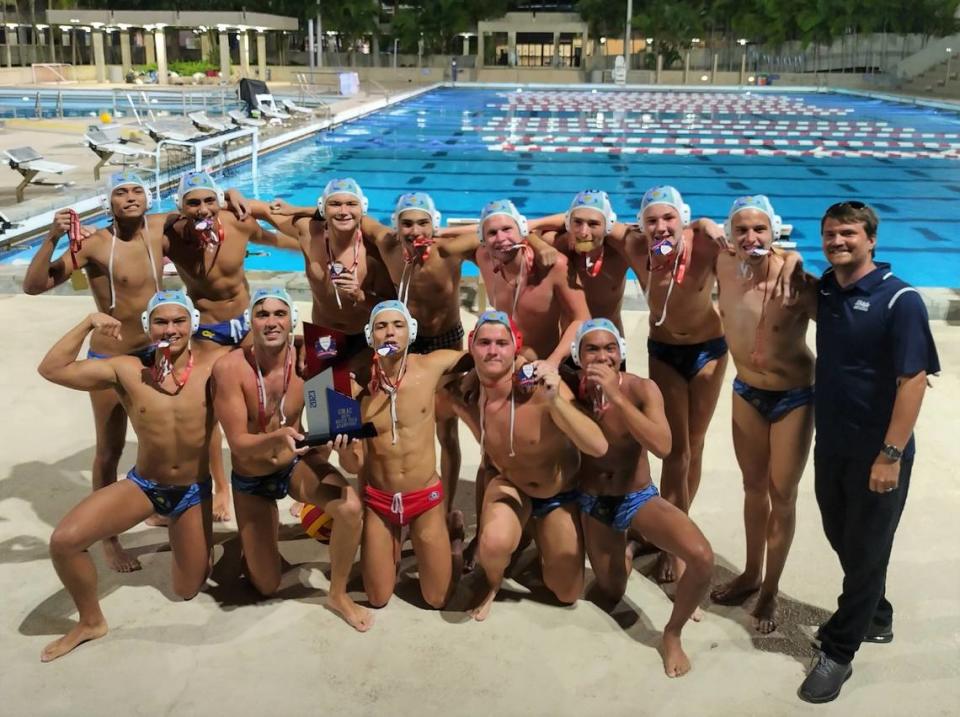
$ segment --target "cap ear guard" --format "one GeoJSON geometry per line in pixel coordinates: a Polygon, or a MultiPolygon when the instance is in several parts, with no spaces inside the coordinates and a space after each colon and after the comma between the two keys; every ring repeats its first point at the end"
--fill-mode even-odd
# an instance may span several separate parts
{"type": "Polygon", "coordinates": [[[621,361],[625,360],[627,355],[627,345],[624,338],[614,324],[606,319],[591,319],[582,323],[573,342],[571,342],[571,359],[577,367],[581,367],[580,352],[580,348],[583,338],[588,334],[597,331],[606,331],[614,335],[617,339],[621,361]]]}
{"type": "Polygon", "coordinates": [[[325,203],[330,196],[337,194],[347,194],[355,197],[360,201],[362,217],[368,213],[369,201],[357,182],[353,179],[348,177],[340,179],[336,178],[329,181],[325,187],[323,192],[317,201],[317,216],[321,219],[325,217],[325,203]]]}
{"type": "Polygon", "coordinates": [[[204,171],[190,171],[183,175],[179,184],[178,191],[174,197],[176,209],[183,210],[183,201],[191,191],[203,190],[213,191],[216,195],[219,206],[223,208],[227,206],[224,192],[210,175],[204,171]]]}
{"type": "Polygon", "coordinates": [[[154,310],[163,305],[177,305],[187,310],[191,321],[191,336],[198,331],[200,323],[200,312],[196,309],[188,296],[183,291],[162,291],[154,295],[149,302],[146,310],[141,313],[141,322],[144,333],[150,334],[150,318],[154,310]]]}
{"type": "Polygon", "coordinates": [[[403,314],[406,320],[408,328],[408,347],[415,341],[418,333],[418,323],[416,319],[412,317],[407,307],[401,302],[397,300],[387,300],[375,306],[371,313],[370,321],[364,326],[364,333],[368,347],[374,348],[373,333],[373,324],[377,315],[383,311],[392,310],[397,311],[403,314]]]}
{"type": "Polygon", "coordinates": [[[496,311],[485,311],[479,316],[476,324],[472,330],[468,333],[468,349],[473,347],[474,338],[476,333],[482,325],[495,323],[506,327],[511,332],[515,345],[515,351],[518,353],[523,346],[523,337],[522,333],[518,328],[516,322],[504,312],[496,311]]]}
{"type": "Polygon", "coordinates": [[[585,190],[576,195],[565,216],[565,227],[569,232],[573,211],[580,209],[591,209],[602,214],[605,220],[605,235],[611,234],[618,217],[613,210],[607,192],[600,190],[585,190]]]}
{"type": "Polygon", "coordinates": [[[764,195],[756,195],[736,199],[723,226],[725,235],[728,239],[733,237],[732,224],[733,217],[738,213],[748,209],[754,209],[763,213],[768,217],[773,241],[777,241],[781,235],[783,224],[781,216],[776,214],[768,198],[764,195]]]}
{"type": "Polygon", "coordinates": [[[284,289],[259,289],[252,295],[250,307],[244,311],[244,320],[245,328],[249,331],[252,325],[252,318],[253,310],[257,304],[269,298],[274,298],[286,304],[290,313],[291,321],[291,332],[296,328],[299,322],[299,309],[284,289]]]}

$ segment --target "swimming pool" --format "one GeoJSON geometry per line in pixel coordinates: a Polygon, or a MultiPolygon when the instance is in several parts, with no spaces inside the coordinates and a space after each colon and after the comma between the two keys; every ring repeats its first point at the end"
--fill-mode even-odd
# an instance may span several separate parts
{"type": "MultiPolygon", "coordinates": [[[[414,190],[430,191],[445,217],[475,217],[486,200],[509,196],[529,217],[564,211],[575,192],[585,188],[606,189],[621,220],[633,221],[644,190],[655,184],[675,184],[683,193],[695,216],[725,217],[733,198],[748,193],[768,193],[785,222],[794,224],[793,236],[811,271],[821,272],[825,265],[819,246],[819,218],[832,202],[856,197],[876,207],[881,219],[877,259],[891,262],[899,275],[919,286],[960,287],[960,114],[834,93],[775,93],[671,91],[510,90],[441,88],[346,124],[262,158],[256,188],[248,167],[229,170],[225,183],[265,199],[280,196],[294,203],[313,204],[324,183],[332,176],[354,176],[369,195],[371,215],[387,222],[398,193],[414,190]]],[[[277,252],[248,260],[250,269],[302,270],[301,258],[277,252]]]]}

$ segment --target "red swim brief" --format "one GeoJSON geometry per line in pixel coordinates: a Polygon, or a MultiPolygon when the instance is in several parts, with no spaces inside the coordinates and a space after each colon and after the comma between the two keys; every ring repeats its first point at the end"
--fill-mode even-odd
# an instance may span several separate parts
{"type": "Polygon", "coordinates": [[[390,493],[379,490],[368,485],[364,485],[364,498],[367,506],[396,526],[403,526],[408,524],[414,519],[439,504],[443,501],[442,483],[438,482],[424,489],[405,493],[390,493]]]}

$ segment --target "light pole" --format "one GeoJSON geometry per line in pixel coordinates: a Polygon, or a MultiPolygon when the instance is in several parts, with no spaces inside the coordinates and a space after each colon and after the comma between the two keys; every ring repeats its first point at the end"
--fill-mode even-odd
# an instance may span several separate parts
{"type": "Polygon", "coordinates": [[[624,60],[625,70],[629,73],[630,66],[632,27],[632,12],[633,0],[627,0],[626,22],[625,26],[624,45],[624,60]]]}
{"type": "Polygon", "coordinates": [[[951,74],[951,70],[952,48],[947,47],[946,50],[947,55],[946,70],[944,85],[945,89],[950,80],[951,74]]]}

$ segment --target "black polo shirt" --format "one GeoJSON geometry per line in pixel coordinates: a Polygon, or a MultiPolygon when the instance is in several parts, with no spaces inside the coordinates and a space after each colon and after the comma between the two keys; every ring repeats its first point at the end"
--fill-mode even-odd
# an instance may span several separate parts
{"type": "MultiPolygon", "coordinates": [[[[917,290],[891,273],[889,264],[877,262],[875,270],[846,288],[839,286],[832,269],[824,273],[819,285],[816,339],[817,348],[815,406],[816,448],[848,456],[865,457],[877,454],[882,447],[895,401],[898,377],[925,371],[930,375],[939,372],[940,368],[925,306],[917,290]]],[[[913,456],[914,442],[912,436],[904,450],[905,457],[913,456]]]]}

